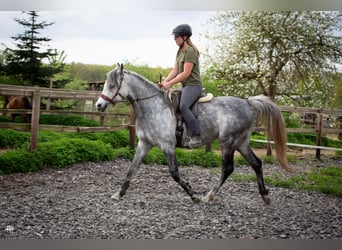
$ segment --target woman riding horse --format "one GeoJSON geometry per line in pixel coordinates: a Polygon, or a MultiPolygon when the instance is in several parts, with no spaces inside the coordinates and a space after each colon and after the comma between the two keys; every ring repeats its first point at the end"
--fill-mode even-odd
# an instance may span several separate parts
{"type": "Polygon", "coordinates": [[[159,84],[164,90],[168,89],[173,85],[181,82],[182,86],[179,108],[182,115],[191,133],[191,137],[188,145],[192,148],[198,147],[202,145],[200,130],[197,120],[190,108],[200,96],[202,92],[203,86],[200,74],[199,59],[199,52],[195,45],[191,42],[190,38],[192,34],[192,28],[187,24],[177,25],[172,32],[176,43],[179,47],[176,58],[176,62],[172,70],[164,81],[159,84]]]}
{"type": "MultiPolygon", "coordinates": [[[[217,183],[201,201],[208,202],[212,200],[226,180],[234,170],[234,152],[238,151],[252,167],[256,175],[260,194],[265,203],[269,205],[268,191],[264,184],[262,162],[253,152],[250,146],[249,141],[255,121],[260,117],[265,118],[273,136],[276,154],[281,167],[288,171],[294,170],[288,163],[286,157],[286,137],[285,124],[279,108],[266,96],[256,96],[245,99],[229,96],[215,97],[211,102],[203,103],[198,105],[198,121],[204,145],[216,139],[220,142],[222,154],[222,164],[221,177],[217,183]]],[[[96,104],[98,111],[105,111],[110,104],[115,105],[116,102],[127,100],[133,105],[136,116],[136,133],[139,139],[134,158],[120,190],[111,197],[118,201],[126,192],[134,175],[143,159],[153,146],[160,148],[164,154],[172,177],[195,202],[200,200],[190,185],[180,176],[176,157],[176,145],[177,141],[175,133],[177,122],[176,116],[165,97],[165,92],[156,85],[137,74],[123,69],[123,65],[118,65],[118,67],[107,74],[107,78],[101,95],[96,104]]]]}

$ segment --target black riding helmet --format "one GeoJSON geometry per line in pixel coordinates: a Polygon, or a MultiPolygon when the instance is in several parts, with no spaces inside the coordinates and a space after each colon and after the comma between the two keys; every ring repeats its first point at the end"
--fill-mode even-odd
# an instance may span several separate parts
{"type": "Polygon", "coordinates": [[[186,24],[183,24],[179,25],[173,29],[172,33],[173,35],[177,35],[184,36],[184,35],[190,37],[192,34],[192,30],[190,26],[191,25],[186,24]]]}

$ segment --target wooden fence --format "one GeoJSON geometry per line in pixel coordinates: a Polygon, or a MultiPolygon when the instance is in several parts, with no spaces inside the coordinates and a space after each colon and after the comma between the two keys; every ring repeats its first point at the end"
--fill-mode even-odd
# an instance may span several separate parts
{"type": "MultiPolygon", "coordinates": [[[[31,130],[30,149],[36,150],[38,142],[37,140],[38,130],[48,130],[74,132],[103,132],[121,129],[129,129],[130,133],[129,145],[132,149],[134,147],[135,135],[135,117],[133,109],[131,108],[130,114],[114,114],[86,111],[88,112],[57,110],[40,110],[40,103],[42,98],[51,99],[66,99],[96,101],[101,93],[100,91],[74,91],[57,89],[28,87],[0,84],[0,95],[26,95],[31,97],[33,106],[32,111],[22,110],[14,110],[0,109],[0,112],[4,112],[9,113],[15,111],[16,113],[21,112],[32,113],[32,119],[31,124],[7,123],[0,123],[0,128],[8,127],[23,130],[31,130]],[[125,116],[129,117],[129,124],[124,126],[110,127],[104,127],[102,122],[100,127],[81,127],[59,126],[39,124],[39,118],[40,114],[77,114],[99,116],[103,118],[110,115],[125,116]]],[[[321,142],[323,134],[342,134],[342,126],[341,122],[336,122],[336,117],[342,117],[342,110],[320,109],[300,107],[279,106],[280,110],[284,112],[307,114],[315,114],[316,119],[313,121],[308,121],[302,120],[303,124],[303,128],[286,128],[286,132],[307,133],[315,133],[317,136],[316,157],[320,158],[320,150],[325,148],[321,146],[321,142]],[[305,126],[307,123],[310,126],[305,126]]],[[[312,146],[297,144],[295,146],[312,148],[312,146]]],[[[262,132],[263,128],[254,128],[262,132]]],[[[210,144],[205,148],[210,151],[210,144]]],[[[267,141],[263,142],[270,144],[273,142],[267,141]]],[[[341,149],[331,149],[338,151],[341,149]]]]}
{"type": "Polygon", "coordinates": [[[0,113],[24,113],[32,115],[31,124],[9,123],[0,123],[0,128],[10,128],[20,130],[31,131],[30,144],[30,150],[33,151],[37,149],[38,143],[38,130],[49,130],[65,132],[105,132],[123,129],[128,129],[130,133],[129,146],[134,149],[135,131],[134,121],[135,117],[132,107],[130,114],[115,114],[86,111],[88,112],[78,111],[52,110],[40,110],[41,98],[52,99],[66,99],[79,100],[96,101],[101,93],[98,91],[74,91],[58,89],[28,87],[22,86],[6,85],[0,84],[0,95],[25,95],[31,97],[32,106],[32,110],[0,109],[0,113]],[[99,127],[85,127],[65,126],[49,125],[39,124],[39,120],[40,114],[78,114],[95,116],[99,116],[101,121],[99,127]],[[129,117],[129,125],[116,126],[114,127],[103,126],[103,119],[108,116],[124,116],[129,117]]]}

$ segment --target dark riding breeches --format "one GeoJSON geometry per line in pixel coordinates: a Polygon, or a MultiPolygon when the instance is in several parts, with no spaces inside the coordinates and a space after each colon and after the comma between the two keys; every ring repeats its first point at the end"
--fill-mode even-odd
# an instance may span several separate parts
{"type": "Polygon", "coordinates": [[[199,85],[189,85],[187,86],[182,88],[181,91],[181,96],[179,108],[182,115],[188,127],[192,134],[193,135],[200,135],[200,132],[198,124],[196,118],[192,112],[190,108],[199,97],[201,94],[203,86],[199,85]]]}

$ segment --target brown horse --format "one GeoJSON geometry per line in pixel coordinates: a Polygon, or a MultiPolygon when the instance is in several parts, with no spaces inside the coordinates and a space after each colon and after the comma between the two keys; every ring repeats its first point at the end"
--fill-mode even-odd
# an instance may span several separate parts
{"type": "MultiPolygon", "coordinates": [[[[8,109],[32,109],[32,106],[29,97],[25,96],[5,96],[5,100],[4,105],[8,104],[7,105],[8,109]]],[[[20,115],[22,119],[22,121],[26,123],[31,121],[31,114],[25,114],[11,113],[12,121],[15,122],[15,118],[20,115]]]]}

